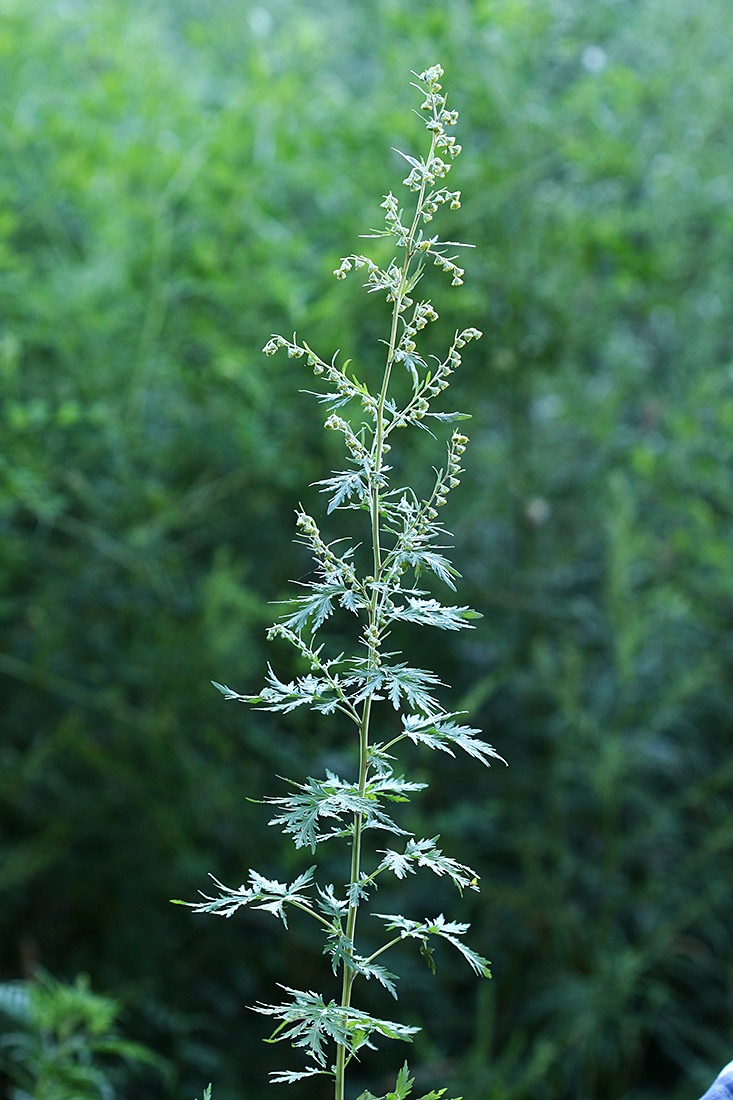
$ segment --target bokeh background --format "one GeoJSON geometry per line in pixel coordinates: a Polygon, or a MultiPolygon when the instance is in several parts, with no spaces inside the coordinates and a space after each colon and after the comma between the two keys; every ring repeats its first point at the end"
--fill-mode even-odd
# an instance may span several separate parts
{"type": "MultiPolygon", "coordinates": [[[[253,798],[279,792],[276,775],[313,773],[344,753],[337,724],[303,715],[271,717],[223,702],[210,679],[257,691],[267,658],[294,672],[291,656],[264,643],[271,606],[308,567],[292,541],[294,505],[323,506],[310,484],[338,462],[338,446],[325,439],[303,363],[259,353],[271,331],[300,332],[325,355],[340,347],[371,369],[384,331],[382,306],[330,272],[378,219],[381,196],[405,174],[390,147],[416,148],[421,133],[408,71],[441,61],[464,150],[451,179],[465,194],[449,234],[476,243],[461,290],[433,283],[444,333],[470,323],[486,334],[469,348],[450,403],[473,413],[466,479],[446,509],[465,599],[486,616],[471,635],[414,637],[423,666],[436,667],[511,767],[480,771],[471,760],[410,760],[433,785],[410,809],[412,824],[483,874],[483,894],[460,900],[420,876],[400,890],[404,912],[445,911],[473,923],[473,946],[493,960],[494,980],[480,985],[441,954],[436,978],[405,953],[399,1018],[425,1025],[408,1055],[422,1085],[450,1083],[471,1100],[680,1100],[697,1096],[733,1052],[733,6],[718,0],[243,0],[1,0],[0,5],[0,977],[19,978],[40,964],[65,981],[81,972],[124,1003],[124,1029],[173,1061],[175,1077],[131,1076],[126,1097],[193,1097],[212,1079],[216,1100],[265,1099],[267,1070],[289,1062],[287,1051],[260,1043],[268,1024],[245,1006],[272,997],[276,981],[322,989],[325,963],[307,927],[285,937],[269,918],[196,918],[167,899],[195,897],[208,872],[236,885],[251,866],[273,874],[303,869],[253,798]]],[[[363,1069],[372,1089],[387,1087],[406,1050],[387,1046],[363,1069]]],[[[419,445],[404,462],[418,477],[432,456],[419,445]]]]}

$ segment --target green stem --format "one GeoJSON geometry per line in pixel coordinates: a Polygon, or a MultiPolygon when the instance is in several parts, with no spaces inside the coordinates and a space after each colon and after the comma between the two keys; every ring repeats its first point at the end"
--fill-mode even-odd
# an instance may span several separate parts
{"type": "Polygon", "coordinates": [[[397,936],[370,955],[365,961],[367,963],[372,963],[375,959],[402,940],[403,936],[397,936]]]}
{"type": "Polygon", "coordinates": [[[401,733],[390,741],[382,746],[382,751],[387,751],[398,743],[403,740],[407,737],[407,733],[401,733]]]}
{"type": "Polygon", "coordinates": [[[333,931],[333,927],[331,923],[311,908],[303,904],[296,901],[289,901],[290,904],[313,917],[327,928],[331,932],[333,931]]]}
{"type": "MultiPolygon", "coordinates": [[[[360,870],[363,823],[362,815],[358,814],[354,816],[354,825],[350,881],[351,887],[345,937],[353,945],[355,933],[358,903],[352,892],[359,880],[360,870]]],[[[372,701],[370,696],[365,702],[360,730],[360,760],[359,791],[362,796],[365,792],[368,775],[368,736],[372,701]]],[[[340,1043],[337,1048],[337,1055],[335,1081],[335,1100],[344,1100],[346,1056],[346,1047],[340,1043]]],[[[351,994],[355,972],[344,963],[342,985],[341,1007],[346,1009],[350,1006],[351,994]]]]}
{"type": "MultiPolygon", "coordinates": [[[[409,277],[409,270],[414,254],[414,240],[425,195],[426,180],[422,182],[409,235],[405,245],[405,255],[393,309],[390,338],[383,380],[376,412],[376,427],[373,445],[374,467],[370,506],[373,556],[373,585],[369,616],[370,633],[377,629],[381,610],[378,592],[383,568],[381,552],[380,511],[380,482],[385,440],[384,412],[397,342],[398,323],[409,277]]],[[[354,814],[349,906],[347,919],[346,936],[353,948],[359,900],[354,896],[360,875],[363,820],[362,814],[354,814]]],[[[363,796],[366,789],[369,768],[368,751],[372,696],[365,699],[360,726],[359,793],[363,796]]],[[[335,1073],[335,1100],[344,1100],[345,1089],[346,1047],[338,1043],[335,1073]]],[[[351,1004],[351,993],[356,972],[345,963],[343,967],[341,1007],[346,1010],[351,1004]]],[[[378,645],[372,634],[368,647],[368,666],[377,667],[379,660],[378,645]]],[[[435,135],[433,135],[428,163],[432,160],[435,148],[435,135]]]]}

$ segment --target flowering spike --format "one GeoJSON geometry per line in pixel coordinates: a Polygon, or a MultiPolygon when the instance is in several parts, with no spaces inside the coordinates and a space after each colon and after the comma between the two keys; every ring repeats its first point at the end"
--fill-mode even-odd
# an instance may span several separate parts
{"type": "MultiPolygon", "coordinates": [[[[333,273],[341,281],[353,270],[361,271],[367,292],[382,295],[388,304],[389,334],[381,384],[374,392],[335,353],[329,362],[303,342],[273,334],[263,349],[268,356],[284,349],[289,357],[303,359],[328,388],[315,395],[326,407],[325,427],[344,440],[346,466],[316,484],[329,496],[328,510],[358,510],[356,544],[349,539],[327,542],[316,519],[301,507],[295,510],[298,540],[310,550],[315,565],[311,577],[301,582],[267,637],[293,645],[308,671],[285,681],[269,666],[265,684],[257,695],[242,695],[225,685],[214,684],[226,698],[284,714],[302,707],[353,722],[358,765],[349,779],[326,770],[325,777],[301,777],[284,793],[265,800],[276,809],[271,820],[299,847],[316,853],[323,843],[342,844],[345,871],[343,883],[317,883],[318,862],[288,884],[249,871],[248,884],[230,889],[214,878],[215,891],[193,905],[194,910],[228,917],[253,908],[271,913],[284,923],[299,914],[319,922],[333,971],[343,979],[341,1000],[328,1002],[318,993],[283,987],[288,997],[282,1004],[255,1006],[277,1022],[271,1041],[287,1040],[306,1056],[305,1069],[276,1071],[273,1080],[288,1084],[319,1073],[335,1077],[336,1100],[343,1100],[345,1068],[358,1052],[380,1037],[410,1041],[416,1029],[363,1012],[352,1005],[352,989],[358,979],[375,980],[396,998],[395,976],[376,959],[399,943],[415,940],[428,965],[434,967],[432,942],[440,938],[458,951],[476,974],[489,976],[488,962],[462,940],[469,926],[439,917],[417,921],[395,914],[383,915],[388,939],[370,954],[361,953],[356,920],[380,874],[393,873],[399,880],[421,868],[451,879],[458,889],[478,890],[478,875],[437,848],[438,837],[416,838],[401,826],[396,809],[425,786],[399,775],[392,747],[407,742],[452,754],[459,748],[484,765],[501,758],[472,728],[460,725],[443,708],[436,693],[444,686],[432,670],[412,667],[385,648],[394,622],[451,630],[470,629],[478,615],[465,605],[442,603],[420,584],[430,575],[454,590],[459,575],[446,556],[438,513],[460,482],[467,436],[454,428],[430,496],[422,501],[409,486],[393,485],[387,458],[395,429],[464,419],[464,414],[432,408],[461,362],[461,351],[482,333],[472,326],[456,333],[444,359],[429,368],[419,346],[422,330],[439,316],[429,300],[412,298],[428,257],[459,286],[465,273],[449,250],[457,246],[423,229],[441,209],[459,209],[460,193],[441,185],[461,147],[445,129],[456,125],[458,112],[446,108],[441,66],[435,64],[416,76],[430,147],[422,157],[405,154],[410,207],[406,215],[391,190],[383,199],[384,228],[370,235],[391,239],[396,254],[382,267],[365,255],[347,255],[333,273]],[[347,651],[328,656],[328,641],[316,641],[328,619],[360,620],[347,651]],[[407,370],[413,392],[401,407],[391,388],[394,367],[407,370]],[[380,720],[388,729],[395,711],[401,716],[401,733],[384,744],[372,740],[380,720]],[[358,568],[357,544],[369,544],[371,561],[366,571],[358,568]],[[377,848],[366,843],[372,831],[399,847],[377,848]]],[[[406,1065],[397,1080],[396,1100],[406,1100],[412,1084],[406,1065]]]]}

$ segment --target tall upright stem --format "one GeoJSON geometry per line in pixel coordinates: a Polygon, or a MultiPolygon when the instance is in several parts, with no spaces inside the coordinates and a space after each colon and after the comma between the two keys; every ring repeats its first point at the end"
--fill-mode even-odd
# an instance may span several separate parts
{"type": "MultiPolygon", "coordinates": [[[[382,568],[379,519],[380,507],[379,478],[382,462],[384,435],[384,419],[383,414],[396,341],[397,323],[409,261],[406,257],[400,285],[400,291],[394,304],[390,344],[377,413],[377,421],[374,445],[375,463],[370,507],[371,517],[374,585],[369,613],[369,628],[376,628],[378,611],[378,582],[382,568]]],[[[363,815],[354,814],[349,899],[346,932],[347,940],[353,945],[359,904],[355,894],[360,875],[363,815]]],[[[368,696],[364,703],[359,734],[359,795],[365,795],[369,769],[368,752],[372,697],[368,696]]],[[[346,1047],[338,1044],[335,1080],[335,1100],[344,1100],[346,1057],[346,1047]]],[[[344,962],[343,967],[341,1007],[349,1008],[355,972],[344,962]]],[[[377,645],[370,641],[368,656],[370,665],[376,665],[378,658],[377,645]]]]}
{"type": "MultiPolygon", "coordinates": [[[[370,505],[373,560],[373,590],[369,613],[369,626],[373,632],[378,627],[379,609],[379,586],[382,570],[380,519],[380,484],[384,450],[384,412],[397,342],[398,324],[407,287],[410,265],[415,253],[414,243],[427,182],[423,181],[418,197],[414,217],[405,247],[405,254],[393,308],[389,345],[381,390],[376,413],[376,426],[372,449],[373,461],[373,479],[371,488],[370,505]]],[[[361,847],[363,827],[363,815],[354,814],[348,915],[345,935],[350,944],[354,944],[359,900],[356,893],[361,871],[361,847]]],[[[369,770],[369,734],[372,699],[370,695],[364,702],[359,734],[359,795],[365,794],[369,770]]],[[[345,1090],[346,1046],[338,1044],[335,1072],[335,1100],[344,1100],[345,1090]]],[[[349,1009],[355,971],[343,962],[341,1008],[349,1009]]],[[[377,643],[370,640],[368,652],[368,666],[376,666],[379,660],[377,643]]],[[[429,159],[433,156],[436,141],[433,135],[429,159]]]]}

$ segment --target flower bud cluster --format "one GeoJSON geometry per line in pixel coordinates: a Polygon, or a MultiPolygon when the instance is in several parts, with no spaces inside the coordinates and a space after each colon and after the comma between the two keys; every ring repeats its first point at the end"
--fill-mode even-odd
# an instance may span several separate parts
{"type": "Polygon", "coordinates": [[[335,269],[333,273],[337,279],[341,280],[346,278],[347,274],[352,268],[357,269],[367,266],[368,270],[370,282],[373,281],[371,277],[379,275],[379,267],[370,258],[362,255],[352,255],[343,259],[339,268],[335,269]]]}
{"type": "Polygon", "coordinates": [[[479,339],[482,335],[481,331],[472,327],[456,334],[445,361],[440,364],[430,385],[436,384],[440,380],[445,383],[439,387],[443,389],[448,384],[445,380],[461,365],[462,357],[458,349],[464,347],[471,339],[479,339]]]}
{"type": "MultiPolygon", "coordinates": [[[[404,328],[394,353],[394,361],[403,362],[410,371],[413,377],[414,389],[418,389],[420,385],[418,373],[418,367],[426,368],[426,363],[416,352],[416,344],[414,338],[419,330],[425,327],[429,321],[436,320],[439,316],[430,303],[420,301],[415,307],[411,321],[403,321],[404,328]]],[[[416,414],[415,418],[421,419],[427,411],[427,406],[418,408],[413,402],[409,412],[416,414]]],[[[411,304],[408,300],[405,304],[411,304]]]]}
{"type": "Polygon", "coordinates": [[[402,183],[411,190],[416,192],[420,190],[424,183],[432,184],[435,180],[435,176],[431,173],[427,164],[421,160],[418,164],[413,167],[407,177],[403,179],[402,183]]]}
{"type": "Polygon", "coordinates": [[[315,374],[320,374],[329,369],[328,364],[324,363],[306,344],[301,345],[297,344],[295,334],[292,342],[279,335],[273,334],[262,350],[265,355],[272,356],[281,348],[286,348],[289,358],[301,358],[306,355],[308,365],[312,367],[315,374]]]}
{"type": "Polygon", "coordinates": [[[369,453],[354,433],[350,425],[336,413],[331,413],[324,424],[325,429],[340,431],[344,434],[346,446],[354,460],[362,462],[369,457],[369,453]]]}
{"type": "MultiPolygon", "coordinates": [[[[415,252],[422,252],[420,253],[430,252],[439,242],[438,235],[430,238],[423,238],[422,231],[419,231],[413,245],[415,252]]],[[[429,217],[425,220],[431,220],[429,217]]]]}
{"type": "MultiPolygon", "coordinates": [[[[364,408],[374,415],[378,404],[370,394],[365,384],[355,382],[335,365],[336,354],[330,364],[320,359],[307,344],[300,345],[295,342],[295,333],[292,342],[279,335],[273,335],[264,347],[263,352],[267,355],[273,355],[282,347],[287,349],[288,357],[293,358],[307,357],[307,362],[316,375],[324,375],[336,388],[336,396],[340,404],[345,404],[348,399],[358,398],[364,408]]],[[[353,261],[362,260],[361,266],[368,261],[363,257],[352,257],[353,261]]],[[[376,265],[372,265],[377,270],[376,265]]]]}
{"type": "Polygon", "coordinates": [[[445,97],[439,94],[441,90],[440,80],[444,71],[441,65],[433,65],[418,75],[418,79],[424,87],[426,97],[420,109],[438,114],[445,107],[445,97]]]}
{"type": "Polygon", "coordinates": [[[318,527],[313,517],[301,510],[296,512],[296,526],[300,530],[312,545],[319,548],[319,556],[332,556],[326,545],[323,541],[318,527]]]}
{"type": "Polygon", "coordinates": [[[426,385],[426,392],[432,397],[436,396],[450,385],[447,375],[453,372],[449,369],[439,370],[436,374],[426,385]]]}
{"type": "Polygon", "coordinates": [[[468,437],[457,430],[452,435],[448,450],[448,459],[446,469],[440,473],[432,496],[427,508],[427,515],[429,519],[435,519],[437,515],[437,508],[442,507],[446,502],[449,492],[460,484],[459,474],[463,472],[460,461],[468,443],[468,437]]]}
{"type": "Polygon", "coordinates": [[[346,404],[350,399],[358,397],[362,406],[372,414],[376,414],[378,402],[371,395],[364,384],[359,384],[347,376],[344,372],[332,367],[328,367],[326,376],[335,387],[339,405],[346,404]]]}
{"type": "Polygon", "coordinates": [[[300,357],[305,353],[305,349],[298,348],[283,337],[278,335],[273,335],[268,341],[262,349],[264,354],[270,356],[274,355],[282,347],[287,347],[289,357],[300,357]]]}
{"type": "Polygon", "coordinates": [[[483,334],[481,331],[474,327],[470,327],[456,335],[453,347],[462,348],[472,339],[480,339],[483,334]]]}
{"type": "MultiPolygon", "coordinates": [[[[428,401],[450,386],[449,377],[461,363],[462,359],[458,348],[463,348],[471,339],[479,339],[482,334],[477,328],[471,327],[456,333],[446,359],[438,365],[434,375],[428,375],[422,386],[403,410],[395,415],[391,422],[390,429],[404,426],[413,421],[423,419],[428,411],[428,401]]],[[[406,326],[398,348],[404,349],[404,354],[410,354],[415,345],[412,339],[417,329],[425,326],[429,320],[436,319],[437,315],[429,303],[418,303],[412,321],[406,326]]],[[[413,362],[423,362],[413,356],[413,362]]]]}
{"type": "Polygon", "coordinates": [[[452,276],[451,286],[462,285],[465,271],[457,265],[449,258],[440,253],[433,252],[434,260],[434,264],[441,267],[444,271],[452,276]]]}
{"type": "Polygon", "coordinates": [[[420,191],[423,186],[427,184],[432,185],[436,178],[444,178],[450,170],[451,165],[440,158],[440,157],[432,155],[427,162],[421,160],[414,162],[410,172],[403,182],[411,191],[420,191]]]}
{"type": "MultiPolygon", "coordinates": [[[[448,111],[445,107],[445,97],[441,93],[440,77],[443,71],[439,65],[430,68],[419,74],[418,79],[424,87],[426,97],[420,108],[432,114],[425,124],[433,139],[427,163],[412,161],[414,167],[404,182],[413,190],[417,190],[427,182],[432,184],[436,178],[444,178],[450,169],[452,160],[461,152],[461,147],[453,136],[446,134],[446,127],[456,125],[459,113],[454,110],[448,111]],[[447,160],[435,154],[435,150],[441,151],[447,156],[447,160]]],[[[460,209],[460,193],[441,188],[426,195],[418,211],[424,223],[431,221],[440,204],[448,202],[451,209],[460,209]]]]}
{"type": "MultiPolygon", "coordinates": [[[[402,271],[393,258],[386,272],[365,257],[349,257],[342,261],[341,267],[334,272],[337,278],[344,279],[351,266],[358,267],[368,263],[369,268],[367,281],[364,285],[370,293],[387,290],[387,302],[398,301],[402,285],[402,271]]],[[[413,303],[403,292],[400,301],[400,312],[413,303]]]]}
{"type": "Polygon", "coordinates": [[[360,587],[358,580],[351,565],[345,558],[337,556],[323,540],[320,531],[313,517],[299,509],[296,513],[296,526],[302,533],[304,541],[310,546],[314,554],[319,560],[324,571],[327,575],[337,573],[352,587],[360,587]]]}
{"type": "Polygon", "coordinates": [[[312,651],[298,634],[282,624],[275,624],[267,629],[266,633],[266,637],[268,641],[278,638],[282,638],[299,649],[301,653],[309,659],[313,668],[320,668],[320,662],[317,654],[312,651]]]}
{"type": "Polygon", "coordinates": [[[386,211],[385,220],[390,231],[406,239],[408,232],[407,228],[402,224],[398,207],[398,202],[395,196],[390,192],[379,206],[386,211]]]}
{"type": "Polygon", "coordinates": [[[413,300],[404,293],[402,268],[392,259],[386,272],[380,270],[370,271],[368,281],[365,285],[370,293],[381,290],[387,290],[386,302],[398,302],[398,312],[402,313],[406,308],[413,304],[413,300]]]}
{"type": "Polygon", "coordinates": [[[429,322],[436,321],[439,316],[437,312],[433,307],[431,303],[422,301],[416,304],[411,321],[405,323],[405,327],[403,337],[411,337],[418,331],[426,327],[429,322]]]}
{"type": "Polygon", "coordinates": [[[443,149],[452,160],[459,155],[462,149],[461,145],[457,144],[454,137],[447,135],[443,131],[437,139],[436,144],[439,149],[443,149]]]}
{"type": "Polygon", "coordinates": [[[381,663],[379,656],[376,652],[379,648],[382,642],[380,631],[376,624],[368,624],[365,628],[362,636],[365,644],[373,654],[373,662],[377,667],[381,663]]]}
{"type": "Polygon", "coordinates": [[[469,441],[468,437],[456,429],[452,434],[450,451],[451,457],[449,465],[454,462],[454,458],[460,458],[463,454],[469,441]]]}
{"type": "Polygon", "coordinates": [[[460,198],[460,191],[452,192],[445,188],[442,188],[429,194],[424,201],[421,208],[421,215],[424,222],[429,222],[437,211],[440,204],[449,203],[450,209],[454,210],[459,209],[461,205],[460,198]]]}

